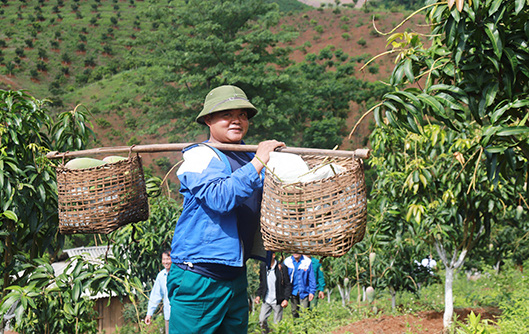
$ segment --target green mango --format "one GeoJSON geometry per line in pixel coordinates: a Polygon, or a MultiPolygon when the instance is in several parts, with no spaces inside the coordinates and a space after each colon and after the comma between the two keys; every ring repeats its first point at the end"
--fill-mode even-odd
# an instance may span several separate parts
{"type": "Polygon", "coordinates": [[[103,157],[103,161],[107,163],[114,163],[120,161],[128,159],[126,157],[116,156],[108,156],[104,158],[103,157]]]}
{"type": "Polygon", "coordinates": [[[72,160],[71,160],[67,163],[66,163],[65,167],[69,169],[83,169],[95,167],[100,166],[105,164],[105,162],[101,160],[92,158],[76,158],[72,160]]]}

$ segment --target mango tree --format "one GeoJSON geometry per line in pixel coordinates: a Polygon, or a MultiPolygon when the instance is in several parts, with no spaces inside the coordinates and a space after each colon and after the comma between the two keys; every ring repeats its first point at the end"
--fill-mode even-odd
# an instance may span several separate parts
{"type": "Polygon", "coordinates": [[[40,101],[23,92],[0,90],[0,197],[1,201],[0,214],[1,227],[0,231],[2,260],[0,267],[2,272],[1,285],[1,298],[5,297],[9,291],[8,287],[12,285],[20,285],[27,279],[29,272],[25,267],[27,262],[45,256],[52,259],[56,258],[64,242],[64,236],[58,234],[57,193],[53,167],[45,157],[45,153],[52,149],[82,149],[91,132],[84,124],[86,115],[84,112],[69,112],[61,114],[58,122],[54,124],[45,107],[46,101],[40,101]]]}
{"type": "Polygon", "coordinates": [[[453,299],[452,286],[455,272],[462,267],[469,252],[477,243],[485,241],[482,237],[488,234],[495,219],[502,222],[502,212],[509,199],[497,200],[502,194],[501,189],[511,187],[509,182],[501,177],[496,187],[488,178],[485,171],[467,167],[474,166],[462,158],[479,138],[474,131],[467,136],[457,133],[440,124],[433,124],[422,128],[422,135],[383,126],[377,128],[371,138],[374,149],[372,163],[376,168],[379,176],[374,186],[373,199],[380,202],[382,221],[395,227],[395,221],[406,222],[399,231],[401,238],[411,245],[423,243],[435,249],[438,256],[445,267],[445,306],[444,325],[449,326],[453,313],[453,299]],[[385,138],[391,138],[391,146],[385,146],[388,142],[385,138]]]}
{"type": "MultiPolygon", "coordinates": [[[[505,1],[427,1],[426,17],[432,27],[431,47],[424,48],[418,36],[412,33],[397,33],[388,38],[394,49],[389,53],[398,53],[397,63],[389,81],[396,91],[385,94],[381,103],[374,109],[376,122],[381,126],[386,122],[392,126],[403,128],[421,137],[434,120],[451,129],[446,138],[460,138],[449,140],[451,148],[445,148],[461,166],[459,172],[453,168],[458,164],[445,156],[442,160],[450,179],[443,177],[435,165],[420,166],[421,160],[414,162],[416,170],[405,179],[402,188],[420,192],[421,185],[431,187],[430,176],[433,181],[442,180],[444,184],[434,201],[436,212],[427,212],[430,208],[418,198],[403,207],[408,217],[432,222],[437,219],[441,222],[429,235],[447,268],[447,283],[456,267],[461,266],[469,249],[477,241],[476,236],[488,229],[492,217],[488,214],[502,198],[494,192],[500,183],[509,184],[527,199],[528,190],[520,188],[527,182],[527,163],[529,155],[527,117],[527,92],[529,81],[529,50],[526,46],[528,31],[529,5],[525,0],[505,1]],[[460,246],[451,250],[437,237],[443,235],[455,237],[456,227],[461,228],[460,246]]],[[[451,319],[451,291],[447,285],[444,323],[447,327],[451,319]]],[[[435,139],[429,129],[429,141],[434,147],[440,138],[435,139]]],[[[434,195],[429,192],[423,196],[434,195]]]]}
{"type": "Polygon", "coordinates": [[[0,332],[4,331],[6,314],[15,315],[10,324],[19,332],[52,333],[92,333],[97,331],[93,303],[84,293],[103,292],[129,296],[134,301],[133,289],[141,293],[142,284],[135,278],[129,279],[127,268],[118,261],[110,261],[97,265],[75,258],[69,264],[67,272],[56,276],[51,265],[58,258],[64,243],[64,236],[58,233],[57,190],[54,167],[45,154],[51,150],[63,151],[84,149],[92,132],[88,126],[88,113],[80,108],[60,114],[55,122],[46,108],[47,101],[38,100],[22,91],[0,91],[0,251],[2,259],[0,264],[1,276],[0,332]]]}

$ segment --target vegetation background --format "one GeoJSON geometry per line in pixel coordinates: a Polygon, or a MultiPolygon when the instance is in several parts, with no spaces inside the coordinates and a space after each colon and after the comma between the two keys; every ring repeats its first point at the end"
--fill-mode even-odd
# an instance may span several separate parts
{"type": "MultiPolygon", "coordinates": [[[[404,319],[402,333],[441,331],[447,268],[453,272],[453,302],[457,314],[466,315],[471,308],[485,317],[502,315],[500,326],[492,327],[472,316],[450,328],[467,333],[500,329],[506,333],[523,333],[529,320],[527,282],[522,270],[527,258],[527,217],[524,191],[505,183],[500,193],[492,194],[494,171],[475,168],[463,173],[453,157],[477,158],[477,154],[464,155],[480,142],[454,134],[443,126],[424,127],[425,131],[417,131],[389,130],[381,125],[409,119],[410,112],[392,114],[394,104],[402,111],[415,102],[410,95],[390,95],[401,87],[423,88],[426,82],[419,80],[422,55],[412,53],[407,63],[402,49],[391,56],[370,60],[387,49],[388,40],[376,31],[389,32],[423,3],[419,1],[370,0],[359,9],[339,1],[314,8],[292,1],[214,1],[64,0],[0,1],[0,88],[2,92],[2,178],[2,296],[1,315],[16,308],[18,332],[94,332],[90,301],[80,295],[80,290],[113,291],[132,301],[122,333],[137,332],[146,307],[145,293],[130,294],[131,289],[148,292],[159,268],[159,250],[168,247],[180,208],[176,181],[172,175],[165,195],[151,200],[151,219],[136,225],[141,236],[138,244],[132,243],[132,227],[128,226],[112,234],[113,252],[122,260],[96,266],[77,262],[75,277],[54,277],[48,263],[57,259],[63,248],[101,244],[102,237],[91,235],[60,236],[56,230],[54,183],[52,165],[35,165],[35,151],[80,149],[90,147],[195,141],[204,139],[205,130],[192,121],[207,91],[218,84],[233,83],[242,86],[261,111],[255,120],[247,143],[255,143],[264,138],[278,138],[293,146],[351,149],[370,145],[374,151],[373,163],[366,164],[369,189],[373,189],[369,205],[368,231],[366,239],[341,259],[322,259],[327,281],[327,301],[295,323],[289,316],[274,330],[285,333],[312,332],[395,332],[399,319],[404,319]],[[438,262],[437,270],[431,274],[413,262],[438,253],[438,235],[468,247],[458,268],[438,262]],[[468,230],[467,220],[458,218],[460,208],[484,217],[485,212],[505,222],[494,230],[486,217],[475,225],[478,243],[456,232],[468,230]],[[478,176],[482,188],[465,195],[478,176]],[[394,327],[378,328],[388,314],[394,327]],[[382,100],[387,103],[373,114],[366,112],[382,100]],[[12,93],[6,90],[25,90],[37,99],[12,93]],[[363,115],[367,116],[351,136],[347,136],[363,115]],[[453,215],[439,203],[447,202],[457,212],[453,215]],[[39,216],[32,214],[28,203],[35,203],[39,216]],[[43,113],[35,114],[33,105],[44,106],[43,113]],[[368,286],[376,287],[374,296],[365,293],[368,286]],[[56,289],[45,289],[51,280],[56,282],[56,289]],[[369,323],[346,324],[374,317],[369,323]],[[478,273],[486,279],[469,280],[478,273]],[[398,104],[407,99],[414,102],[404,106],[398,104]],[[42,125],[46,133],[33,132],[42,125]],[[12,124],[30,124],[11,129],[12,124]]],[[[144,155],[146,176],[160,179],[180,158],[179,153],[144,155]]],[[[425,33],[430,31],[422,13],[406,21],[399,31],[425,33]]],[[[430,41],[413,33],[405,47],[428,48],[430,41]]],[[[256,289],[256,263],[249,263],[250,296],[256,289]]],[[[498,19],[501,1],[487,1],[486,11],[498,19]]],[[[257,332],[258,307],[252,304],[250,331],[257,332]]],[[[516,7],[506,13],[528,14],[523,1],[516,1],[516,7]]],[[[423,96],[423,100],[440,110],[436,103],[423,96]]],[[[497,52],[500,42],[489,48],[497,52]]],[[[487,36],[497,36],[490,27],[487,36]]],[[[436,50],[443,58],[447,52],[436,50]]]]}

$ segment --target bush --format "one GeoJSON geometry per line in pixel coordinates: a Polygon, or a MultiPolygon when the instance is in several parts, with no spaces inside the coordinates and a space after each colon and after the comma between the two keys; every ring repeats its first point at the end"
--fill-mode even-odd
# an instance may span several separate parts
{"type": "Polygon", "coordinates": [[[368,67],[368,69],[369,73],[374,74],[380,73],[379,72],[379,65],[377,64],[375,64],[368,67]]]}
{"type": "Polygon", "coordinates": [[[357,44],[363,47],[367,44],[366,40],[362,37],[357,41],[357,44]]]}
{"type": "Polygon", "coordinates": [[[166,157],[162,157],[158,159],[154,159],[153,162],[165,173],[166,173],[171,169],[172,165],[168,158],[166,157]]]}
{"type": "Polygon", "coordinates": [[[111,127],[111,123],[107,120],[103,118],[97,118],[96,120],[96,124],[100,126],[103,129],[109,128],[111,127]]]}
{"type": "Polygon", "coordinates": [[[137,119],[131,116],[126,118],[125,123],[126,127],[132,130],[136,129],[137,127],[137,119]]]}
{"type": "Polygon", "coordinates": [[[135,136],[131,137],[127,142],[127,146],[138,145],[141,143],[141,140],[139,139],[135,136]]]}

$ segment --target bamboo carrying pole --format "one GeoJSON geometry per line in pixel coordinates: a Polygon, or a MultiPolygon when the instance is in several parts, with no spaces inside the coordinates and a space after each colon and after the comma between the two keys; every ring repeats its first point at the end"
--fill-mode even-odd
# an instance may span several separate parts
{"type": "MultiPolygon", "coordinates": [[[[134,152],[141,153],[150,153],[176,151],[181,151],[187,147],[197,143],[171,143],[169,144],[161,144],[139,145],[127,146],[105,147],[69,152],[62,152],[53,151],[48,153],[47,156],[50,159],[56,159],[68,157],[76,157],[97,154],[110,154],[134,152]]],[[[354,156],[358,158],[367,159],[370,155],[370,149],[357,149],[353,151],[306,148],[289,147],[278,148],[277,151],[289,153],[308,155],[318,155],[344,157],[354,156]]],[[[216,143],[207,143],[208,145],[221,150],[245,152],[256,152],[258,145],[252,145],[224,144],[216,143]]]]}

